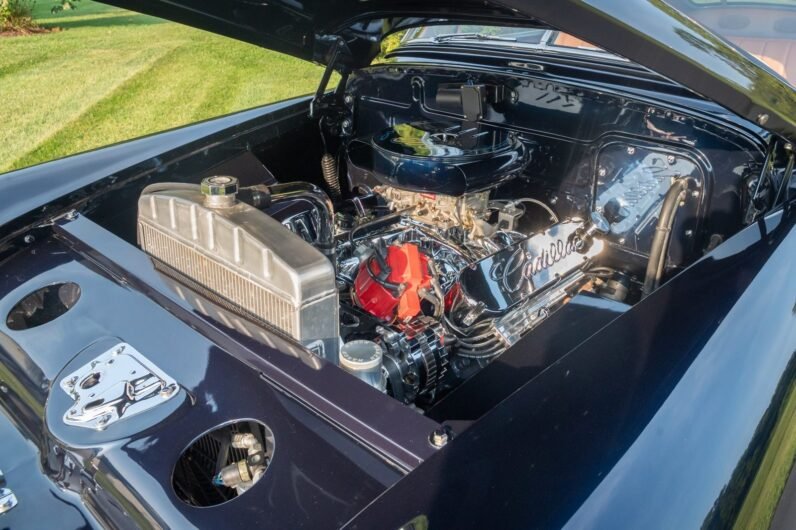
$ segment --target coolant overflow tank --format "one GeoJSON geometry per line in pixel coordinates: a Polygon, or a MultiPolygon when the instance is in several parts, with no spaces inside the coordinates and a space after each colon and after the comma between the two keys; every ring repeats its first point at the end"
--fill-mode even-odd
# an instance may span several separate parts
{"type": "Polygon", "coordinates": [[[151,185],[144,189],[139,199],[137,233],[140,247],[154,258],[160,269],[191,287],[206,291],[211,298],[220,297],[226,306],[246,317],[269,324],[289,335],[320,356],[337,364],[339,345],[339,306],[333,265],[327,257],[275,220],[256,208],[235,199],[234,193],[222,193],[214,197],[208,197],[208,186],[175,183],[151,185]]]}

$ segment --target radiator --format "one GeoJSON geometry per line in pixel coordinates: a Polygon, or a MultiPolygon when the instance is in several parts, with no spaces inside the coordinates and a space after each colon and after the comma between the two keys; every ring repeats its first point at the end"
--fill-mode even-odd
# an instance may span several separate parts
{"type": "Polygon", "coordinates": [[[263,212],[242,202],[226,207],[208,207],[198,186],[182,184],[167,185],[160,184],[146,188],[139,199],[138,224],[137,230],[139,244],[144,251],[176,272],[225,300],[243,316],[250,315],[273,326],[293,338],[318,355],[336,363],[339,344],[339,305],[333,266],[326,256],[263,212]]]}

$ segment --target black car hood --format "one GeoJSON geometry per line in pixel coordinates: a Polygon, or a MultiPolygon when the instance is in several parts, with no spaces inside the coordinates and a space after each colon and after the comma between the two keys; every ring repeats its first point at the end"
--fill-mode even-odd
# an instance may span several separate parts
{"type": "Polygon", "coordinates": [[[447,21],[551,27],[567,32],[649,68],[720,104],[739,115],[791,140],[796,140],[796,90],[770,70],[662,0],[558,0],[554,2],[545,0],[306,0],[104,0],[111,4],[186,24],[317,62],[327,63],[332,42],[342,38],[348,45],[340,66],[348,69],[366,66],[378,52],[381,38],[387,34],[411,26],[447,21]]]}

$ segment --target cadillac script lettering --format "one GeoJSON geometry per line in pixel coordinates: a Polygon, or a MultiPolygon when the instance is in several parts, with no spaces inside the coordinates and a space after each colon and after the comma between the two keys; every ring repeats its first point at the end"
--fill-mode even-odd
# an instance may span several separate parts
{"type": "Polygon", "coordinates": [[[581,232],[585,232],[585,222],[572,220],[559,223],[540,233],[535,234],[495,253],[467,267],[461,272],[459,285],[465,299],[483,301],[484,311],[488,314],[500,314],[539,291],[555,285],[558,281],[580,268],[602,251],[604,244],[602,240],[594,238],[586,245],[582,245],[581,232]]]}
{"type": "Polygon", "coordinates": [[[533,288],[533,279],[545,270],[549,269],[577,251],[578,241],[574,238],[568,238],[567,240],[559,239],[551,242],[538,253],[534,253],[521,246],[514,250],[502,271],[501,278],[503,287],[511,292],[517,292],[525,282],[530,282],[533,288]]]}

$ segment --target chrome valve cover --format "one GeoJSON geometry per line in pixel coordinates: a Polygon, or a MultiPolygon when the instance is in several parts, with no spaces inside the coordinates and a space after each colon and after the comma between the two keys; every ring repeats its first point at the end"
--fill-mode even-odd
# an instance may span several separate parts
{"type": "Polygon", "coordinates": [[[604,242],[591,236],[586,222],[568,221],[553,226],[547,230],[505,248],[469,266],[461,272],[452,305],[446,316],[445,322],[458,339],[458,354],[467,357],[478,358],[491,357],[498,354],[515,343],[586,282],[582,269],[603,250],[604,242]]]}
{"type": "Polygon", "coordinates": [[[584,223],[570,221],[557,224],[545,231],[512,245],[465,268],[459,278],[459,293],[450,314],[455,323],[468,326],[481,317],[494,317],[502,315],[525,300],[568,275],[573,270],[579,268],[602,251],[604,243],[595,239],[587,249],[581,249],[580,231],[584,230],[584,223]]]}

